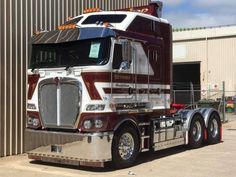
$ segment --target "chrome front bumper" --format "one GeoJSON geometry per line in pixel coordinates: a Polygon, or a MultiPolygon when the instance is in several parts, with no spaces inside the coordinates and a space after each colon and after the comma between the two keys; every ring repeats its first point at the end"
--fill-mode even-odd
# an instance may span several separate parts
{"type": "MultiPolygon", "coordinates": [[[[34,136],[37,136],[41,142],[43,137],[47,141],[44,145],[37,148],[28,152],[28,158],[48,162],[52,162],[56,163],[77,165],[90,166],[96,166],[103,167],[105,161],[111,161],[112,158],[111,153],[113,134],[112,132],[96,133],[83,134],[79,133],[67,133],[57,132],[41,131],[27,130],[28,136],[28,141],[30,141],[30,138],[37,138],[34,136]]],[[[33,140],[31,141],[37,141],[37,139],[33,140]]]]}

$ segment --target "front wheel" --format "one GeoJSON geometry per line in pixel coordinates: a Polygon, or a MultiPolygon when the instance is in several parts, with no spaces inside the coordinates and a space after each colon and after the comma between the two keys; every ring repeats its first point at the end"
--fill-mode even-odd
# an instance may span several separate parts
{"type": "Polygon", "coordinates": [[[196,114],[193,118],[191,122],[189,133],[189,146],[192,148],[198,148],[202,145],[204,132],[204,123],[202,117],[200,115],[196,114]]]}
{"type": "Polygon", "coordinates": [[[138,135],[135,129],[131,127],[127,126],[129,127],[124,127],[117,131],[115,134],[112,145],[112,161],[116,168],[125,168],[131,166],[134,162],[139,152],[139,140],[138,135]]]}

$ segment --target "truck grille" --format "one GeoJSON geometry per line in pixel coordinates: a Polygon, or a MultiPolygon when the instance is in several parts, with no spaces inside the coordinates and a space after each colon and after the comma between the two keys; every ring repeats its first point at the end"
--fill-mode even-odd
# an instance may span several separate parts
{"type": "Polygon", "coordinates": [[[46,128],[65,128],[72,129],[76,122],[79,113],[81,101],[81,85],[77,80],[65,78],[54,78],[41,81],[39,85],[39,107],[40,113],[43,123],[46,128]]]}

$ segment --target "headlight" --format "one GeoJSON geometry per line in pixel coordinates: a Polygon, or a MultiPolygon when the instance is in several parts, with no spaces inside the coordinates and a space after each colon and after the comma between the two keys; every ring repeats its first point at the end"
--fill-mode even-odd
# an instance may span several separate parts
{"type": "Polygon", "coordinates": [[[92,127],[92,121],[90,120],[85,120],[83,124],[84,128],[87,129],[91,129],[92,127]]]}
{"type": "Polygon", "coordinates": [[[98,119],[94,121],[95,127],[96,128],[102,128],[103,126],[103,124],[102,120],[98,119]]]}
{"type": "Polygon", "coordinates": [[[28,121],[27,122],[28,126],[38,127],[40,123],[38,119],[37,118],[29,117],[28,116],[28,121]]]}
{"type": "Polygon", "coordinates": [[[93,128],[97,129],[101,129],[103,126],[103,121],[101,119],[97,119],[95,120],[85,120],[83,124],[83,127],[88,130],[91,129],[95,129],[93,128]]]}
{"type": "Polygon", "coordinates": [[[105,109],[105,105],[103,104],[91,104],[93,105],[88,105],[86,109],[86,111],[103,111],[105,109]]]}
{"type": "Polygon", "coordinates": [[[33,125],[33,126],[38,127],[40,122],[39,121],[38,119],[34,118],[33,119],[33,123],[32,121],[33,125]]]}
{"type": "Polygon", "coordinates": [[[28,103],[27,105],[27,109],[35,110],[36,109],[36,105],[34,104],[32,104],[28,103]]]}

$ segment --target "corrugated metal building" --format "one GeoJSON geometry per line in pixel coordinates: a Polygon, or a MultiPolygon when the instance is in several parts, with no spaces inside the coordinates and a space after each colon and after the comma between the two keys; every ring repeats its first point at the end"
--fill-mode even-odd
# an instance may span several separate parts
{"type": "Polygon", "coordinates": [[[24,152],[24,132],[26,112],[26,86],[27,78],[26,74],[28,53],[28,42],[33,33],[40,30],[53,30],[57,26],[63,23],[69,17],[76,16],[82,13],[83,9],[87,8],[98,7],[105,10],[109,10],[143,5],[147,5],[150,0],[72,0],[1,0],[0,5],[0,80],[0,156],[4,156],[22,153],[24,152]]]}
{"type": "MultiPolygon", "coordinates": [[[[225,94],[231,96],[236,95],[236,26],[232,26],[228,26],[214,27],[208,28],[176,30],[173,34],[174,45],[173,46],[173,59],[176,66],[182,67],[182,71],[189,71],[189,75],[194,76],[192,68],[190,65],[200,65],[198,74],[200,87],[202,91],[211,89],[220,90],[222,89],[222,82],[225,81],[226,91],[232,91],[225,94]]],[[[184,73],[186,76],[186,72],[184,73]]]]}

